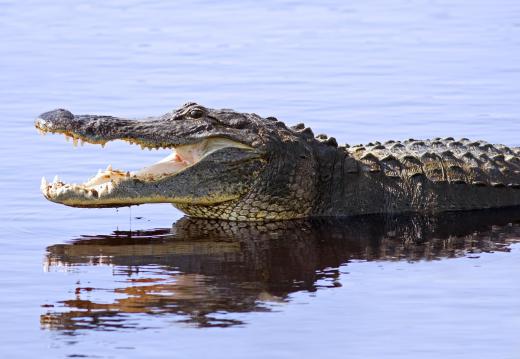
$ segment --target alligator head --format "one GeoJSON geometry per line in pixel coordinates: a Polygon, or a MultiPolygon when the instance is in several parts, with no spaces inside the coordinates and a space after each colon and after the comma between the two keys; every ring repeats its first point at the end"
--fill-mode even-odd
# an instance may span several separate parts
{"type": "Polygon", "coordinates": [[[37,129],[44,132],[59,133],[78,141],[102,145],[117,140],[140,144],[142,148],[167,148],[173,150],[170,155],[156,163],[135,172],[107,168],[82,184],[66,184],[57,179],[52,184],[42,179],[41,189],[45,197],[51,201],[75,207],[116,207],[152,203],[170,203],[191,216],[235,220],[273,220],[306,217],[311,210],[314,197],[316,163],[310,142],[313,136],[308,139],[300,132],[291,130],[273,118],[263,118],[255,114],[239,113],[225,109],[218,110],[206,108],[195,103],[189,103],[178,109],[160,116],[141,120],[132,120],[109,116],[89,115],[74,115],[69,111],[60,109],[44,113],[34,122],[37,129]]]}

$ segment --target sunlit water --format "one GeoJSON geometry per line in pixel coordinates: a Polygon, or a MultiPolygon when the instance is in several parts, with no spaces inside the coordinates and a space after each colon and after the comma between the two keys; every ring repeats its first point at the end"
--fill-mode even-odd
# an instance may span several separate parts
{"type": "Polygon", "coordinates": [[[340,143],[442,136],[466,137],[520,146],[520,4],[516,1],[401,1],[330,1],[222,1],[218,2],[98,1],[0,1],[0,105],[1,201],[0,358],[98,357],[103,358],[269,357],[434,358],[517,358],[520,354],[520,254],[518,216],[511,212],[428,221],[413,218],[302,224],[293,228],[248,228],[245,236],[220,228],[201,234],[198,225],[181,218],[182,214],[168,205],[96,210],[73,209],[46,202],[38,192],[41,175],[52,178],[57,172],[65,181],[82,181],[109,163],[124,169],[135,169],[165,155],[114,142],[103,149],[90,145],[75,149],[60,136],[39,137],[31,122],[41,112],[62,106],[76,113],[99,113],[136,117],[161,114],[191,99],[209,107],[223,107],[275,116],[289,124],[304,122],[318,133],[333,134],[340,143]]]}

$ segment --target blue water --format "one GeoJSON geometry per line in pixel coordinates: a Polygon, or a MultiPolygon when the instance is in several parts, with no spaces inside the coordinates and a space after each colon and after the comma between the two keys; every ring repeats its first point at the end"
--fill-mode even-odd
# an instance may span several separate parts
{"type": "MultiPolygon", "coordinates": [[[[124,290],[140,279],[173,281],[179,293],[167,286],[162,295],[176,303],[191,284],[232,280],[217,274],[202,276],[195,268],[184,274],[175,260],[167,271],[153,261],[142,264],[115,264],[102,253],[86,251],[85,258],[49,263],[49,247],[72,243],[83,236],[109,235],[114,231],[168,228],[183,215],[167,204],[132,208],[88,210],[67,208],[45,201],[38,191],[41,175],[51,178],[57,173],[67,182],[82,181],[110,162],[117,168],[138,168],[162,156],[120,143],[110,143],[105,150],[91,145],[75,148],[59,136],[39,137],[31,122],[39,113],[59,107],[78,113],[98,113],[134,117],[163,114],[187,101],[274,116],[290,124],[304,122],[318,133],[333,134],[340,143],[442,136],[467,137],[520,146],[520,2],[511,0],[483,1],[282,1],[193,1],[189,2],[145,1],[0,1],[0,143],[1,162],[0,189],[1,207],[0,262],[3,268],[0,284],[0,355],[7,358],[99,357],[104,358],[268,357],[435,358],[517,358],[520,354],[520,246],[512,239],[507,251],[431,261],[348,261],[344,257],[336,266],[338,287],[295,290],[282,300],[262,293],[258,300],[268,298],[265,310],[214,313],[216,317],[235,320],[239,325],[204,327],[182,322],[183,314],[168,312],[154,315],[144,310],[127,310],[116,319],[125,326],[108,329],[95,323],[82,329],[45,326],[41,318],[50,312],[69,312],[73,309],[62,302],[78,297],[102,304],[133,296],[124,290]]],[[[231,302],[239,300],[231,293],[224,299],[231,302]]],[[[136,248],[124,248],[123,254],[136,248]]]]}

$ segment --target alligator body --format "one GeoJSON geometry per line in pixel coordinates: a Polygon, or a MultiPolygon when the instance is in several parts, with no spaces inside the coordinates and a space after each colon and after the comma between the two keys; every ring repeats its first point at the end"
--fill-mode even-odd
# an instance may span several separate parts
{"type": "Polygon", "coordinates": [[[34,122],[39,131],[65,134],[75,140],[100,144],[119,139],[150,148],[171,148],[173,153],[161,161],[139,171],[127,172],[108,168],[83,184],[66,184],[57,179],[52,184],[43,179],[41,189],[47,199],[70,206],[83,207],[114,207],[167,201],[192,217],[245,221],[280,220],[310,217],[339,217],[366,214],[413,212],[429,213],[520,206],[520,149],[465,139],[456,140],[452,138],[378,142],[354,146],[339,146],[333,137],[315,135],[311,129],[302,124],[290,127],[272,117],[263,118],[255,114],[241,113],[226,109],[218,110],[206,108],[194,103],[189,103],[178,109],[159,117],[140,120],[131,120],[108,116],[88,115],[76,116],[65,110],[55,110],[43,114],[34,122]]]}

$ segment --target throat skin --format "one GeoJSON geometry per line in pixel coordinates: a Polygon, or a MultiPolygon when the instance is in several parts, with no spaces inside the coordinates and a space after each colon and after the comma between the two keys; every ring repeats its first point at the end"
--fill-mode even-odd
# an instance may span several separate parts
{"type": "Polygon", "coordinates": [[[439,180],[430,178],[424,169],[425,165],[413,169],[402,166],[398,171],[384,166],[383,161],[378,160],[378,167],[362,158],[350,150],[328,146],[318,148],[316,152],[318,167],[318,174],[316,184],[316,197],[311,217],[339,217],[372,214],[394,214],[412,212],[431,214],[449,211],[462,211],[497,208],[520,206],[520,186],[516,184],[505,184],[493,182],[490,175],[486,183],[466,180],[471,176],[470,169],[464,168],[465,180],[449,179],[449,163],[439,158],[438,167],[444,169],[444,179],[439,180]]]}

